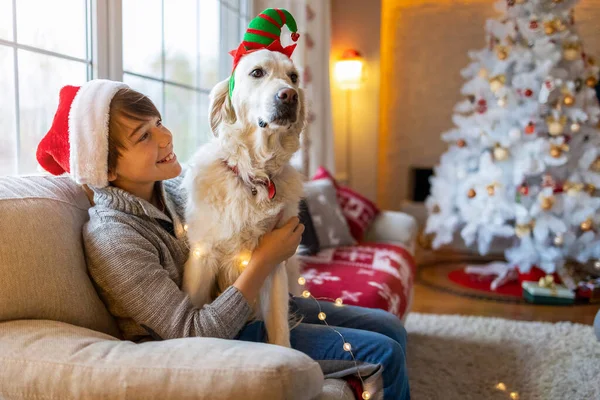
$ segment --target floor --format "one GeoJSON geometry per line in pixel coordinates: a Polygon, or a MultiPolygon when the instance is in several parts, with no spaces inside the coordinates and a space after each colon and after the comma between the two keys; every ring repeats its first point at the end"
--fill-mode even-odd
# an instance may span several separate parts
{"type": "MultiPolygon", "coordinates": [[[[569,306],[553,306],[522,304],[504,303],[487,300],[475,299],[445,292],[421,283],[417,281],[415,285],[415,293],[411,311],[426,313],[471,315],[476,316],[495,317],[518,320],[555,322],[564,321],[592,325],[596,314],[600,308],[600,304],[569,306]]],[[[442,260],[446,261],[450,258],[455,261],[459,260],[462,255],[447,253],[439,254],[421,250],[417,250],[417,265],[442,260]]]]}

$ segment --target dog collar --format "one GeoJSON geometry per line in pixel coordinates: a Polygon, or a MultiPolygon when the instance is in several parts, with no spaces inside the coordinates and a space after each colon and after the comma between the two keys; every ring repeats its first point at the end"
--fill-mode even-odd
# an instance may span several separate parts
{"type": "MultiPolygon", "coordinates": [[[[268,196],[271,201],[276,195],[276,187],[274,183],[270,178],[266,180],[262,179],[251,178],[251,181],[254,186],[251,186],[251,192],[254,197],[257,193],[256,185],[261,185],[267,187],[268,191],[268,196]]],[[[230,166],[224,159],[223,163],[233,172],[239,177],[239,171],[237,166],[230,166]]]]}

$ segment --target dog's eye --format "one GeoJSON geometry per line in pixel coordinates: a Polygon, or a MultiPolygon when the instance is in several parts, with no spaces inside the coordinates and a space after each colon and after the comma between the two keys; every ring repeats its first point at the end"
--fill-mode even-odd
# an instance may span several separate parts
{"type": "Polygon", "coordinates": [[[259,78],[263,77],[265,73],[263,69],[257,68],[252,71],[250,75],[255,78],[259,78]]]}
{"type": "Polygon", "coordinates": [[[298,75],[296,73],[292,73],[290,76],[291,80],[293,83],[297,83],[298,79],[298,75]]]}

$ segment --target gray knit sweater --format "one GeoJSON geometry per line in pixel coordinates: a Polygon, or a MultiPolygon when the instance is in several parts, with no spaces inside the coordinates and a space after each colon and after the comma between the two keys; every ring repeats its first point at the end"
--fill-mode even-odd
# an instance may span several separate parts
{"type": "Polygon", "coordinates": [[[241,293],[233,285],[214,301],[200,309],[194,307],[187,296],[181,289],[183,268],[189,253],[189,248],[183,224],[185,196],[179,186],[182,176],[156,184],[166,207],[165,214],[148,202],[120,188],[110,187],[101,189],[93,188],[95,206],[89,209],[90,219],[82,229],[88,269],[102,299],[111,313],[116,319],[124,339],[135,341],[201,336],[233,339],[244,325],[251,313],[251,308],[241,293]]]}

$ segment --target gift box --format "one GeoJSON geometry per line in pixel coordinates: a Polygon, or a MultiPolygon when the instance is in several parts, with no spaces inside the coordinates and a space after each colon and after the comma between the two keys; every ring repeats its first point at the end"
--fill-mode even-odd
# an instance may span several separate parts
{"type": "Polygon", "coordinates": [[[528,302],[538,304],[549,304],[564,305],[573,304],[575,300],[575,293],[563,285],[558,285],[554,284],[547,286],[541,286],[539,282],[525,281],[522,282],[523,296],[528,302]]]}
{"type": "Polygon", "coordinates": [[[577,296],[587,300],[591,303],[600,303],[600,278],[596,278],[594,279],[590,279],[580,282],[577,289],[577,296]]]}

